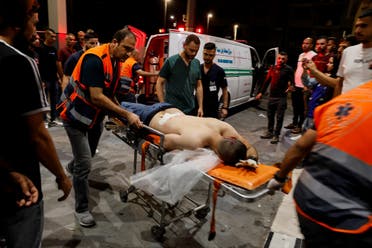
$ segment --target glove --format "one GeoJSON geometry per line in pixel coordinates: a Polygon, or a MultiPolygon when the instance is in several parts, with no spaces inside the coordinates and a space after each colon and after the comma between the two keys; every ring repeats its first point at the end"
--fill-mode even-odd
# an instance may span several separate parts
{"type": "Polygon", "coordinates": [[[250,169],[254,169],[258,168],[257,161],[256,161],[252,159],[249,159],[245,160],[239,160],[239,162],[234,165],[237,167],[246,167],[250,169]]]}
{"type": "Polygon", "coordinates": [[[267,185],[267,189],[269,189],[269,192],[272,194],[274,194],[276,190],[279,190],[284,186],[285,182],[280,182],[274,178],[272,179],[271,179],[267,185]]]}

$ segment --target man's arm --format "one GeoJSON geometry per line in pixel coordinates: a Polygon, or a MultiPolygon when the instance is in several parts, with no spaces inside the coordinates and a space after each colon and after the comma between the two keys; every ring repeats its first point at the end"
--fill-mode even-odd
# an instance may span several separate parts
{"type": "Polygon", "coordinates": [[[166,79],[160,76],[159,76],[157,80],[155,90],[156,88],[156,92],[158,99],[159,102],[163,102],[165,101],[164,96],[164,85],[166,81],[166,79]]]}
{"type": "Polygon", "coordinates": [[[31,145],[29,146],[34,147],[36,153],[39,160],[50,172],[56,176],[56,180],[59,189],[61,189],[64,193],[64,195],[58,199],[60,201],[65,200],[68,196],[71,190],[72,185],[70,180],[67,176],[59,160],[54,144],[50,135],[44,124],[44,116],[42,112],[25,117],[26,124],[29,129],[31,145]]]}
{"type": "Polygon", "coordinates": [[[203,91],[202,82],[199,78],[199,80],[197,80],[196,89],[196,96],[198,104],[198,110],[197,115],[198,117],[202,117],[204,113],[203,112],[203,91]]]}
{"type": "Polygon", "coordinates": [[[284,157],[280,165],[280,170],[276,174],[274,179],[269,182],[267,187],[271,190],[279,190],[283,186],[288,174],[309,154],[316,142],[316,135],[317,135],[316,131],[312,129],[308,129],[294,145],[289,148],[284,157]]]}
{"type": "Polygon", "coordinates": [[[142,127],[142,123],[138,116],[135,114],[126,110],[116,103],[115,104],[115,100],[112,100],[105,95],[103,93],[103,89],[99,87],[89,87],[89,90],[91,98],[92,103],[98,107],[106,110],[109,112],[115,113],[120,116],[123,117],[128,120],[129,125],[134,125],[135,127],[140,128],[142,127]]]}
{"type": "Polygon", "coordinates": [[[312,76],[316,78],[319,83],[325,86],[328,86],[334,88],[339,87],[341,84],[342,86],[342,80],[340,77],[336,78],[331,78],[333,77],[328,76],[317,69],[315,63],[311,60],[306,60],[304,63],[304,70],[307,69],[309,70],[312,76]]]}

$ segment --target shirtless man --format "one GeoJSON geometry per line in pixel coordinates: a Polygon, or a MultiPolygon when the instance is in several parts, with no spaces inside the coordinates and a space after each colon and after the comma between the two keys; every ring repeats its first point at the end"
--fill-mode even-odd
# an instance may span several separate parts
{"type": "Polygon", "coordinates": [[[203,118],[194,116],[186,115],[181,111],[168,103],[156,103],[152,105],[145,105],[136,103],[122,102],[121,105],[127,110],[137,114],[143,123],[165,134],[164,141],[164,147],[166,150],[183,149],[192,149],[208,147],[213,150],[225,163],[234,165],[240,162],[238,165],[246,165],[240,160],[252,159],[257,161],[258,155],[256,149],[235,130],[230,124],[214,118],[203,118]]]}

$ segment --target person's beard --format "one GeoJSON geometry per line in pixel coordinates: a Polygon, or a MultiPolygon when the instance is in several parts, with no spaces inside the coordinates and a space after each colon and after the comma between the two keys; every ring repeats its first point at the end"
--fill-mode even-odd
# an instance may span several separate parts
{"type": "Polygon", "coordinates": [[[30,47],[29,49],[30,43],[30,41],[26,39],[26,37],[24,35],[23,30],[20,30],[16,35],[13,40],[13,46],[22,52],[29,54],[30,52],[30,47]]]}

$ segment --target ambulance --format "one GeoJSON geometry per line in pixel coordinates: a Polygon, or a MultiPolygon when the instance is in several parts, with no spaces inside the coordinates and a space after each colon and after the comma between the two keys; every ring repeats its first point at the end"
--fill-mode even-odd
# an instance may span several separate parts
{"type": "MultiPolygon", "coordinates": [[[[246,44],[232,40],[213,36],[185,31],[174,30],[170,30],[169,33],[157,34],[150,36],[147,42],[144,55],[143,66],[144,70],[149,71],[159,71],[166,59],[171,56],[183,51],[183,44],[186,38],[190,34],[195,34],[200,38],[201,42],[200,48],[196,57],[203,64],[202,54],[204,44],[208,42],[214,42],[217,48],[214,62],[223,68],[225,71],[228,84],[229,109],[249,102],[253,100],[259,85],[262,83],[264,73],[270,66],[275,64],[278,52],[278,48],[272,48],[267,51],[261,61],[256,49],[246,44]]],[[[145,96],[147,101],[156,98],[155,86],[156,82],[156,77],[145,78],[145,96]]],[[[220,93],[220,102],[222,106],[221,91],[220,93]]]]}

